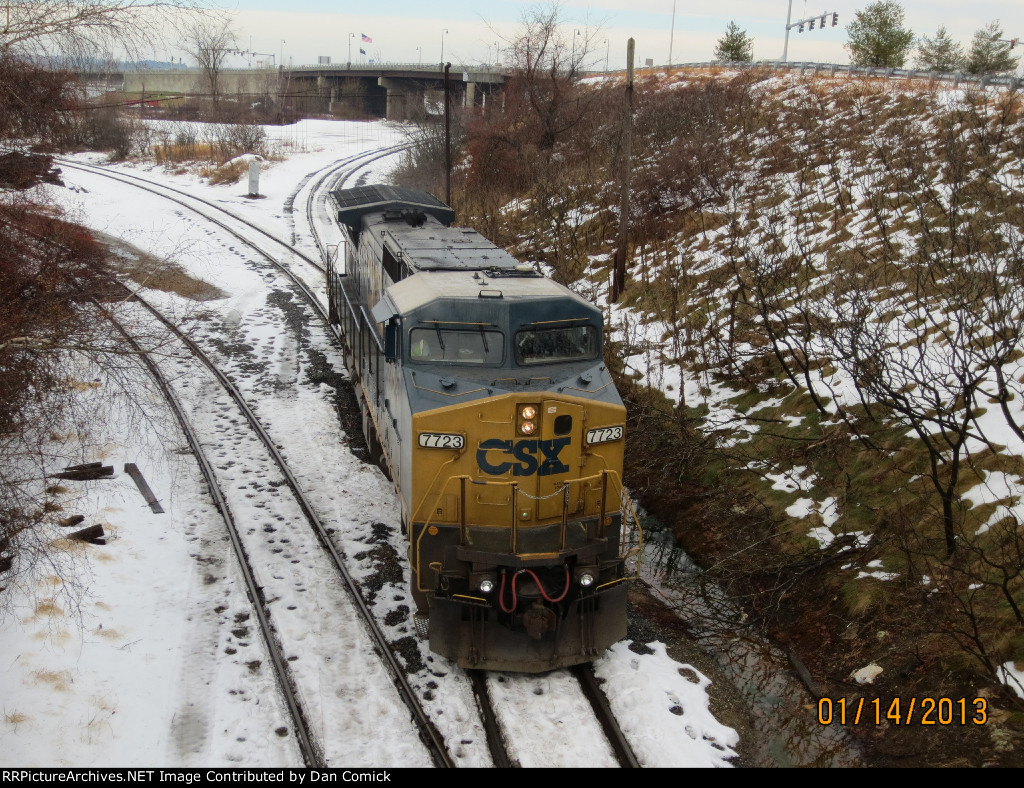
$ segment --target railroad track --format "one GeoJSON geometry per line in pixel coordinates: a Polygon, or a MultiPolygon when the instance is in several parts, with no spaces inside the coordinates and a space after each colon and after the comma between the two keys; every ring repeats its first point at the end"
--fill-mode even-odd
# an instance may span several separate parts
{"type": "MultiPolygon", "coordinates": [[[[452,766],[442,738],[431,724],[408,681],[404,670],[376,619],[364,600],[356,582],[348,571],[342,554],[330,537],[327,526],[320,520],[274,441],[262,426],[238,389],[198,345],[151,305],[136,296],[137,300],[161,322],[191,354],[200,360],[233,400],[275,464],[296,502],[340,576],[374,643],[375,651],[384,662],[398,692],[420,729],[420,738],[427,743],[435,764],[452,766]]],[[[101,168],[73,165],[69,166],[114,179],[162,196],[199,213],[257,251],[264,260],[286,275],[303,293],[307,302],[327,326],[326,315],[322,305],[307,285],[286,266],[282,265],[265,249],[254,245],[248,236],[231,225],[240,224],[279,244],[283,243],[279,239],[244,220],[205,201],[182,194],[178,190],[156,186],[134,176],[126,177],[105,172],[101,168]],[[229,222],[216,217],[217,211],[228,216],[229,222]],[[214,209],[214,217],[197,205],[214,209]]],[[[308,766],[322,763],[322,757],[317,755],[318,749],[314,744],[304,749],[304,759],[308,766]]],[[[289,680],[282,678],[279,683],[285,687],[289,686],[289,680]]],[[[296,729],[301,731],[302,725],[297,720],[296,729]]],[[[301,721],[302,713],[296,713],[295,718],[301,721]]],[[[240,564],[247,561],[240,553],[240,564]]],[[[364,157],[351,157],[358,161],[364,157]]],[[[211,484],[211,491],[218,488],[211,484]]]]}
{"type": "Polygon", "coordinates": [[[238,407],[281,473],[306,519],[336,570],[342,578],[347,592],[373,642],[378,655],[386,664],[399,695],[412,714],[421,733],[421,737],[427,744],[437,765],[453,766],[440,735],[427,716],[406,679],[405,674],[376,618],[364,601],[360,588],[348,570],[343,557],[331,538],[329,529],[318,515],[304,493],[300,484],[272,438],[251,409],[238,389],[201,348],[171,321],[138,295],[133,295],[135,299],[155,317],[207,367],[238,407]]]}
{"type": "Polygon", "coordinates": [[[481,711],[494,763],[497,767],[548,766],[613,767],[638,768],[640,764],[613,714],[590,665],[580,665],[568,670],[559,670],[545,676],[490,673],[477,670],[469,671],[478,705],[481,711]],[[577,749],[578,753],[567,752],[567,757],[577,756],[585,759],[578,763],[553,763],[542,761],[542,755],[531,751],[529,742],[536,740],[537,732],[523,733],[526,727],[544,729],[543,736],[548,741],[563,741],[564,748],[577,749]],[[514,697],[514,701],[502,699],[507,690],[514,697]],[[551,704],[552,688],[559,699],[551,704]],[[571,731],[562,723],[571,719],[571,731]],[[599,747],[602,740],[606,742],[606,750],[599,747]],[[582,696],[588,703],[578,702],[582,696]]]}
{"type": "Polygon", "coordinates": [[[256,616],[261,636],[272,664],[275,680],[292,720],[292,727],[303,763],[308,768],[318,768],[327,766],[322,746],[311,729],[296,686],[294,677],[288,667],[288,656],[284,652],[277,633],[272,625],[266,599],[241,536],[240,530],[219,483],[214,466],[170,382],[148,353],[108,308],[99,307],[144,364],[163,395],[179,426],[194,456],[213,502],[223,521],[241,572],[249,599],[256,616]]]}
{"type": "MultiPolygon", "coordinates": [[[[262,547],[264,553],[281,549],[269,545],[298,542],[301,537],[293,526],[286,537],[268,538],[252,528],[244,531],[238,527],[216,470],[166,377],[148,355],[141,356],[167,399],[201,468],[217,507],[223,517],[247,584],[278,680],[291,714],[305,765],[312,767],[328,765],[323,745],[324,736],[315,734],[308,721],[310,717],[299,698],[303,679],[295,676],[287,661],[300,651],[294,648],[287,656],[284,651],[288,641],[281,634],[282,629],[302,629],[301,621],[282,627],[273,627],[266,598],[286,599],[288,578],[281,577],[284,560],[297,564],[298,549],[288,552],[258,578],[250,555],[262,547]],[[254,541],[263,540],[265,544],[253,546],[254,541]]],[[[136,294],[133,298],[157,319],[192,356],[200,361],[233,401],[278,471],[283,484],[254,457],[248,456],[242,461],[247,468],[260,468],[260,477],[269,484],[279,504],[286,488],[342,580],[351,602],[378,656],[385,663],[398,695],[409,710],[434,763],[440,766],[453,765],[441,738],[420,705],[374,616],[365,603],[357,585],[330,537],[329,529],[319,518],[285,459],[238,389],[203,350],[171,321],[136,294]]],[[[142,351],[137,343],[111,314],[119,329],[136,349],[142,351]]],[[[244,452],[234,440],[233,452],[244,452]]],[[[288,616],[278,605],[277,617],[288,616]]],[[[279,525],[272,532],[287,531],[279,525]]],[[[287,501],[278,510],[290,508],[287,501]]]]}
{"type": "MultiPolygon", "coordinates": [[[[305,212],[309,229],[323,266],[322,270],[326,275],[326,265],[330,255],[329,244],[322,238],[320,224],[316,219],[316,205],[320,204],[326,214],[329,207],[327,194],[330,190],[344,186],[346,180],[365,166],[382,158],[400,153],[413,146],[410,142],[369,153],[357,162],[341,161],[334,165],[316,173],[311,173],[315,180],[307,195],[305,212]]],[[[300,184],[300,190],[304,184],[300,184]]]]}

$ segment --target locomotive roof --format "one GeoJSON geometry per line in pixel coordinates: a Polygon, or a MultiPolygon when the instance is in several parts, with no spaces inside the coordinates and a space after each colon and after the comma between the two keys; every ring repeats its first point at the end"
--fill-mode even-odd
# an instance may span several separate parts
{"type": "Polygon", "coordinates": [[[384,237],[384,242],[393,254],[415,270],[474,270],[501,269],[525,275],[537,275],[531,266],[524,266],[515,258],[472,229],[446,226],[454,222],[455,212],[431,194],[387,185],[374,185],[333,191],[332,195],[339,206],[338,220],[349,227],[353,237],[361,231],[384,237]]]}
{"type": "Polygon", "coordinates": [[[385,238],[385,244],[411,268],[419,270],[470,270],[501,269],[511,274],[517,271],[524,276],[538,276],[533,266],[525,265],[473,229],[458,227],[446,227],[428,217],[420,226],[414,226],[403,220],[394,220],[385,213],[363,218],[366,228],[380,233],[385,238]]]}
{"type": "Polygon", "coordinates": [[[375,319],[382,323],[391,314],[407,315],[431,304],[448,299],[467,300],[469,304],[491,309],[510,301],[559,301],[561,311],[572,312],[567,318],[592,318],[600,325],[601,315],[597,307],[562,285],[543,277],[493,277],[483,272],[453,271],[437,271],[407,278],[389,287],[382,302],[373,311],[375,319]]]}
{"type": "Polygon", "coordinates": [[[435,217],[441,224],[451,224],[455,218],[455,213],[451,208],[429,193],[387,185],[368,185],[354,188],[334,190],[330,193],[339,207],[338,220],[358,232],[360,218],[368,214],[394,211],[400,213],[404,211],[419,212],[435,217]]]}

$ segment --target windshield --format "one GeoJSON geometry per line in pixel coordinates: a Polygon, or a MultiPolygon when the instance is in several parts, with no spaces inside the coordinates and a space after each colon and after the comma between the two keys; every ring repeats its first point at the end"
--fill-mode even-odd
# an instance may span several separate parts
{"type": "Polygon", "coordinates": [[[598,332],[591,324],[567,327],[527,329],[517,332],[515,342],[516,360],[519,365],[527,365],[580,360],[588,360],[596,358],[599,352],[598,332]]]}
{"type": "Polygon", "coordinates": [[[410,358],[414,361],[454,364],[500,365],[504,358],[504,338],[502,332],[485,329],[444,329],[432,327],[428,328],[414,328],[410,333],[410,358]]]}

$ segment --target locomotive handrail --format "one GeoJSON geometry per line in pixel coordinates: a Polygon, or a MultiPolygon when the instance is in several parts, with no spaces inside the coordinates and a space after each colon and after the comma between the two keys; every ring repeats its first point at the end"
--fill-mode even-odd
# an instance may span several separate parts
{"type": "MultiPolygon", "coordinates": [[[[367,313],[364,306],[360,305],[359,309],[367,325],[368,329],[372,329],[376,324],[367,313]]],[[[380,353],[384,353],[384,346],[378,334],[374,329],[369,332],[374,339],[380,353]]]]}
{"type": "MultiPolygon", "coordinates": [[[[452,482],[458,480],[460,484],[460,543],[465,544],[467,540],[466,505],[466,481],[478,485],[509,486],[513,489],[510,505],[512,516],[512,525],[480,524],[480,528],[511,528],[511,551],[515,552],[519,526],[515,504],[517,493],[523,493],[518,488],[518,482],[495,480],[477,480],[463,474],[447,477],[440,489],[433,497],[428,516],[421,526],[415,540],[415,551],[410,540],[410,560],[418,592],[428,592],[432,590],[421,585],[421,542],[431,525],[439,502],[452,482]]],[[[627,510],[631,516],[638,535],[638,544],[626,552],[625,527],[620,532],[619,552],[627,559],[635,554],[638,558],[635,574],[626,579],[637,579],[640,572],[640,558],[643,542],[643,528],[627,495],[620,475],[614,469],[603,469],[599,473],[566,481],[558,491],[566,496],[561,518],[560,549],[565,550],[568,524],[568,494],[570,485],[602,479],[601,511],[598,518],[599,528],[602,534],[607,514],[606,495],[609,476],[618,487],[620,510],[624,516],[624,522],[628,523],[627,510]]],[[[428,491],[421,498],[410,519],[410,528],[415,527],[416,515],[422,511],[430,496],[428,491]]],[[[439,467],[429,487],[433,487],[445,466],[456,460],[453,458],[439,467]]],[[[543,527],[539,524],[531,527],[543,527]]]]}

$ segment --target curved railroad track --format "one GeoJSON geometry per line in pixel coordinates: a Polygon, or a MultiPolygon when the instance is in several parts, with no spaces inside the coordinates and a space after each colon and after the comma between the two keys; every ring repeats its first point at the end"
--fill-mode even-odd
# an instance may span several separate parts
{"type": "MultiPolygon", "coordinates": [[[[421,732],[420,738],[424,741],[437,765],[450,766],[454,764],[446,749],[442,738],[430,721],[406,677],[406,673],[346,566],[343,556],[330,537],[327,526],[321,521],[271,437],[263,427],[236,387],[200,347],[167,318],[136,294],[134,298],[158,319],[216,378],[235,403],[275,463],[326,553],[340,576],[374,643],[375,650],[384,663],[401,698],[421,732]]],[[[289,279],[304,295],[307,302],[327,326],[326,312],[320,301],[301,278],[231,224],[238,224],[280,245],[287,245],[274,235],[218,206],[175,189],[151,183],[139,177],[107,172],[101,168],[65,162],[65,166],[114,179],[161,196],[198,213],[247,245],[289,279]],[[202,210],[202,206],[225,215],[227,220],[202,210]]],[[[322,762],[315,745],[310,745],[308,758],[304,753],[307,765],[315,765],[322,762]]],[[[291,251],[309,262],[316,264],[300,252],[291,251]]],[[[351,158],[365,161],[365,156],[351,158]]]]}
{"type": "Polygon", "coordinates": [[[311,729],[278,635],[270,620],[270,615],[264,594],[243,541],[240,531],[220,485],[213,465],[170,382],[152,357],[111,311],[98,305],[107,319],[125,340],[145,366],[158,387],[181,430],[197,463],[215,507],[221,516],[246,587],[247,594],[254,610],[261,635],[272,664],[275,680],[292,720],[292,727],[304,765],[308,768],[319,768],[327,766],[322,746],[311,729]]]}
{"type": "MultiPolygon", "coordinates": [[[[339,574],[367,632],[373,641],[377,654],[386,664],[398,694],[410,712],[436,765],[450,767],[454,765],[447,752],[444,741],[424,711],[407,679],[403,670],[376,618],[365,602],[359,586],[346,567],[343,557],[330,537],[329,529],[320,518],[306,496],[294,473],[269,434],[235,385],[202,349],[170,320],[136,293],[131,296],[151,314],[206,367],[232,399],[276,465],[311,528],[339,574]]],[[[239,560],[246,561],[243,554],[239,560]]]]}

